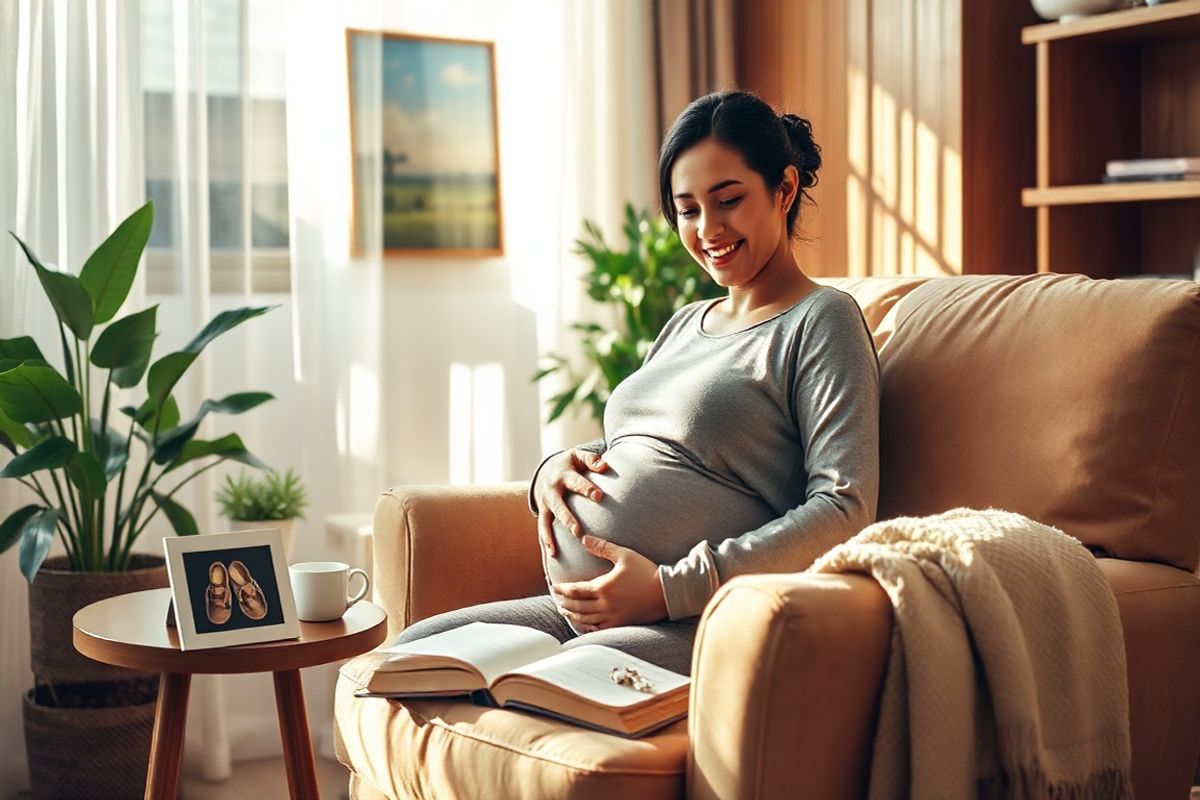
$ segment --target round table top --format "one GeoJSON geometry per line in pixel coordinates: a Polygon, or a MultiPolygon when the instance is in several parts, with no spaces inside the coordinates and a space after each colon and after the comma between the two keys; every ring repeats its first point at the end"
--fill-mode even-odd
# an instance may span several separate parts
{"type": "Polygon", "coordinates": [[[86,606],[74,615],[73,645],[81,654],[104,663],[148,671],[217,674],[291,670],[345,659],[367,652],[382,643],[386,635],[386,614],[383,609],[367,601],[358,602],[339,620],[318,623],[300,622],[300,637],[296,639],[186,651],[180,650],[177,630],[165,624],[172,593],[168,587],[114,596],[86,606]]]}

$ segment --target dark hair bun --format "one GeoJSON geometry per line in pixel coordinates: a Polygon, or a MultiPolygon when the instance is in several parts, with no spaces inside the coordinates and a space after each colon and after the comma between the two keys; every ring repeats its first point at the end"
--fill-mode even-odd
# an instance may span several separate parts
{"type": "Polygon", "coordinates": [[[806,119],[795,114],[783,114],[781,120],[790,140],[795,156],[795,165],[799,173],[800,189],[808,189],[817,183],[817,172],[821,165],[821,150],[813,138],[811,123],[806,119]]]}
{"type": "Polygon", "coordinates": [[[730,91],[707,94],[692,101],[676,120],[664,138],[659,155],[659,193],[662,213],[673,229],[678,230],[678,217],[672,187],[672,171],[677,158],[688,149],[709,138],[739,153],[748,168],[760,176],[768,193],[773,197],[780,188],[789,166],[798,170],[798,195],[787,211],[786,223],[788,236],[795,236],[802,202],[814,202],[807,190],[818,182],[816,174],[821,164],[820,149],[814,142],[810,122],[794,114],[780,115],[776,109],[753,93],[730,91]]]}

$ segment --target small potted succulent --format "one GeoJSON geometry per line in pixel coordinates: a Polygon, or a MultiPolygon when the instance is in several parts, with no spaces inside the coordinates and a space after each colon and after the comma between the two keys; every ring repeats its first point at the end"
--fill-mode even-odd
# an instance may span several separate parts
{"type": "Polygon", "coordinates": [[[234,476],[228,474],[215,496],[222,513],[229,521],[231,530],[247,530],[275,527],[281,531],[286,559],[291,562],[295,519],[304,517],[303,513],[308,504],[307,491],[296,472],[290,468],[284,473],[269,471],[259,477],[243,471],[234,476]]]}

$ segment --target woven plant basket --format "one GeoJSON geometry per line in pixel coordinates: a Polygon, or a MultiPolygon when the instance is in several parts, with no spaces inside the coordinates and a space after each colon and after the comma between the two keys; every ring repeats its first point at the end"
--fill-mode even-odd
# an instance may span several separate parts
{"type": "Polygon", "coordinates": [[[26,746],[32,798],[107,798],[142,797],[148,762],[155,704],[135,689],[148,680],[156,684],[153,674],[102,664],[79,654],[73,647],[73,617],[78,610],[96,601],[121,594],[170,585],[163,557],[134,553],[128,571],[113,573],[79,573],[70,571],[66,557],[48,558],[29,587],[29,610],[32,670],[37,684],[23,699],[26,746]],[[87,697],[86,707],[58,707],[53,698],[74,698],[87,697]]]}
{"type": "Polygon", "coordinates": [[[169,581],[164,560],[161,556],[134,553],[130,558],[130,570],[113,573],[78,573],[70,571],[66,556],[48,557],[29,588],[29,611],[31,646],[31,667],[37,681],[50,683],[71,682],[78,683],[120,680],[149,674],[99,663],[81,655],[74,649],[72,619],[78,610],[96,601],[125,593],[169,586],[169,581]]]}
{"type": "Polygon", "coordinates": [[[34,703],[34,690],[24,695],[24,724],[32,798],[36,800],[65,800],[72,798],[103,800],[118,800],[143,798],[156,703],[110,708],[86,709],[50,708],[34,703]]]}

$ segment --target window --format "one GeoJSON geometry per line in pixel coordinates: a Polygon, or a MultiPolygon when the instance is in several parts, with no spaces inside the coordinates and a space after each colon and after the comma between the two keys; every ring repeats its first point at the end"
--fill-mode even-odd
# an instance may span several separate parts
{"type": "Polygon", "coordinates": [[[289,290],[289,248],[285,84],[285,0],[208,0],[204,5],[203,49],[204,143],[189,140],[199,134],[179,129],[176,91],[196,92],[197,79],[189,62],[188,86],[176,88],[176,58],[185,58],[193,42],[175,42],[174,9],[181,7],[168,0],[142,0],[142,24],[146,194],[155,203],[156,219],[147,250],[149,292],[172,293],[180,291],[184,283],[179,255],[184,235],[180,173],[206,175],[210,285],[212,292],[279,292],[289,290]],[[200,143],[208,148],[204,162],[197,161],[200,143]]]}

